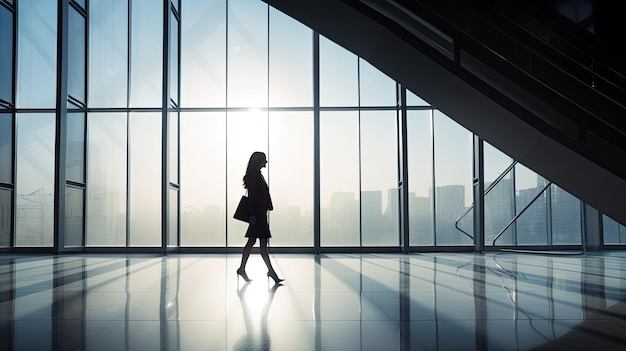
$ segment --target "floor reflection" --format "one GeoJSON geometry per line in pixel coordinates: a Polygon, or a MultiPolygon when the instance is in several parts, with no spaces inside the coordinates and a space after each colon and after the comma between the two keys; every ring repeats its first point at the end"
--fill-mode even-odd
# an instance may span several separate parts
{"type": "Polygon", "coordinates": [[[238,339],[233,346],[233,350],[241,351],[258,350],[271,350],[271,340],[269,330],[269,314],[271,305],[277,290],[283,285],[279,283],[268,289],[264,294],[257,290],[247,291],[252,282],[245,282],[242,288],[237,290],[237,294],[241,305],[245,327],[245,334],[238,339]],[[264,298],[265,300],[260,307],[260,313],[254,313],[259,304],[258,302],[264,298]],[[255,325],[255,321],[258,321],[258,325],[255,325]]]}
{"type": "Polygon", "coordinates": [[[259,278],[247,284],[235,278],[239,255],[204,255],[64,255],[52,256],[0,255],[0,350],[551,350],[624,349],[626,342],[626,252],[616,251],[573,256],[491,253],[374,254],[276,255],[272,258],[279,274],[288,280],[272,287],[266,279],[261,258],[251,258],[248,275],[259,278]]]}

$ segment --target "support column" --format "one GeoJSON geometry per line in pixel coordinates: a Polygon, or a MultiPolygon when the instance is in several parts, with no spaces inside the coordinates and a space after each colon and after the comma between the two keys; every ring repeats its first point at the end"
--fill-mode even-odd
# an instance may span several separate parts
{"type": "Polygon", "coordinates": [[[587,204],[583,204],[582,207],[584,228],[583,226],[583,249],[586,251],[600,251],[603,242],[602,231],[602,214],[598,210],[587,204]]]}
{"type": "Polygon", "coordinates": [[[406,88],[401,87],[400,92],[400,98],[401,108],[399,117],[399,161],[400,169],[399,192],[399,198],[400,230],[402,250],[408,254],[410,247],[409,212],[408,195],[409,191],[408,190],[409,185],[408,176],[408,158],[407,119],[406,96],[406,88]]]}
{"type": "Polygon", "coordinates": [[[317,32],[313,32],[313,69],[314,121],[314,205],[313,231],[314,239],[314,252],[319,255],[320,251],[321,243],[320,236],[320,212],[321,208],[320,187],[321,189],[320,180],[320,102],[319,59],[319,35],[317,32]]]}
{"type": "Polygon", "coordinates": [[[170,104],[169,81],[170,23],[170,0],[163,0],[163,63],[162,72],[163,76],[162,95],[162,156],[162,185],[161,190],[162,194],[161,199],[161,227],[162,231],[161,240],[161,252],[165,254],[168,250],[169,232],[169,137],[169,108],[170,104]]]}
{"type": "Polygon", "coordinates": [[[473,217],[474,222],[473,229],[473,236],[475,251],[484,252],[485,247],[484,238],[484,158],[484,141],[474,134],[473,141],[474,146],[473,163],[473,204],[474,202],[473,217]]]}
{"type": "Polygon", "coordinates": [[[58,253],[64,250],[66,227],[65,219],[66,187],[66,154],[67,132],[67,112],[68,90],[68,17],[69,7],[68,0],[58,1],[58,19],[57,28],[58,32],[57,41],[57,56],[56,113],[55,136],[55,168],[54,197],[54,231],[53,252],[58,253]]]}

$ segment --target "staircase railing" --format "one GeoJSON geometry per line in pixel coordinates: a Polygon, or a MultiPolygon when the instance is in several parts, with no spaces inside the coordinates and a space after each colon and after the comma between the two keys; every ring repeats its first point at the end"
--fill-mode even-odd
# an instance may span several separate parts
{"type": "Polygon", "coordinates": [[[513,225],[522,214],[542,195],[543,195],[546,190],[552,185],[552,181],[548,181],[541,191],[539,191],[527,205],[509,221],[505,227],[496,235],[492,241],[492,246],[496,247],[495,246],[495,243],[511,225],[513,225]]]}
{"type": "MultiPolygon", "coordinates": [[[[496,242],[526,211],[530,206],[534,204],[537,199],[554,183],[548,180],[540,191],[514,216],[494,238],[492,241],[492,246],[496,246],[496,242]]],[[[517,161],[513,161],[485,190],[483,194],[483,197],[487,195],[500,181],[510,173],[518,163],[517,161]]],[[[474,208],[474,204],[470,204],[457,218],[455,224],[455,228],[473,240],[474,237],[469,233],[465,231],[460,227],[460,221],[474,208]]]]}
{"type": "MultiPolygon", "coordinates": [[[[484,191],[483,196],[485,196],[505,177],[518,163],[517,161],[513,161],[484,191]]],[[[473,203],[465,209],[456,219],[455,224],[456,229],[460,231],[467,236],[473,240],[473,236],[462,229],[459,225],[460,221],[475,207],[473,203]]]]}

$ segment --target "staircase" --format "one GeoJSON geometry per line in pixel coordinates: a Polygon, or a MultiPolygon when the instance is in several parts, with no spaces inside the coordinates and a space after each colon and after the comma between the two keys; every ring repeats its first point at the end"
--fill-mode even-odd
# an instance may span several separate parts
{"type": "Polygon", "coordinates": [[[462,125],[518,161],[619,222],[626,224],[626,79],[622,70],[594,42],[589,33],[544,8],[537,1],[501,2],[494,1],[382,0],[265,0],[268,4],[293,17],[362,57],[462,125]]]}

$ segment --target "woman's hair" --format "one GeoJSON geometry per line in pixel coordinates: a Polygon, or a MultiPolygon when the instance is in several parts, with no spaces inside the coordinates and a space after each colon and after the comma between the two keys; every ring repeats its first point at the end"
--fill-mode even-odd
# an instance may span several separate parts
{"type": "Polygon", "coordinates": [[[243,184],[244,188],[247,188],[246,178],[250,175],[252,175],[259,171],[264,161],[266,161],[266,155],[262,152],[257,151],[252,153],[249,160],[247,167],[246,172],[243,178],[243,184]]]}

